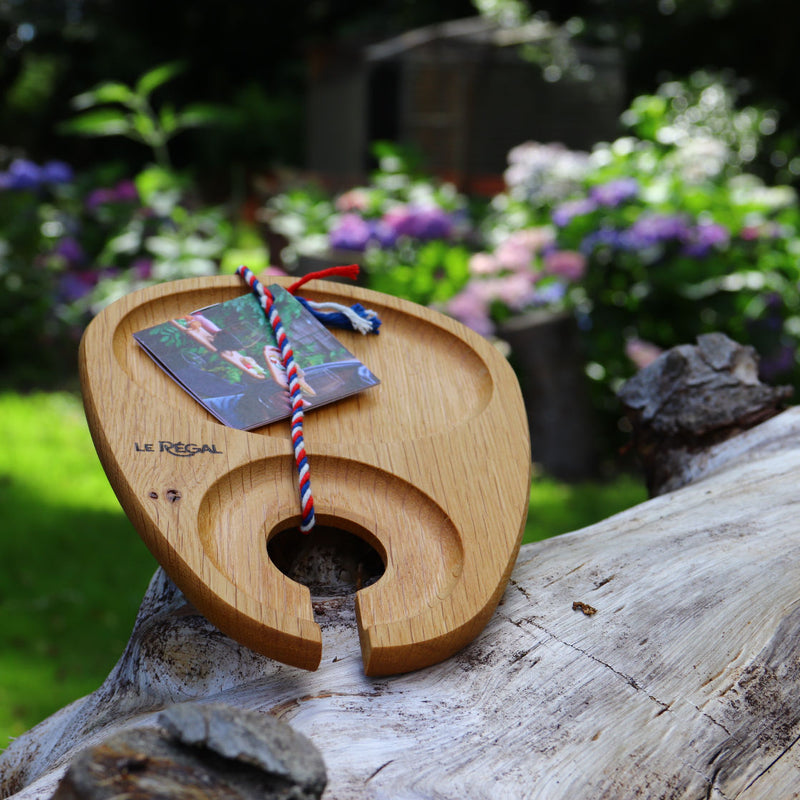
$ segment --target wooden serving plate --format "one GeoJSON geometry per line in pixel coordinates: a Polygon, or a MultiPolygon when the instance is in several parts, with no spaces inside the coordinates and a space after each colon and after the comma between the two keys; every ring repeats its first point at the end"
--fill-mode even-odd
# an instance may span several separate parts
{"type": "MultiPolygon", "coordinates": [[[[356,593],[356,611],[365,672],[370,676],[406,672],[444,660],[472,640],[487,622],[503,592],[518,551],[527,513],[530,478],[530,447],[523,403],[515,375],[502,355],[485,340],[452,319],[406,301],[344,284],[312,281],[300,292],[309,299],[362,304],[377,311],[383,322],[379,336],[335,331],[337,338],[382,380],[379,386],[306,414],[305,434],[318,522],[355,534],[379,551],[386,569],[378,582],[356,593]]],[[[120,502],[145,543],[188,599],[222,631],[253,649],[288,664],[315,670],[321,658],[321,632],[314,620],[310,591],[280,572],[270,559],[266,544],[276,534],[298,523],[300,516],[288,420],[249,433],[221,425],[154,363],[132,338],[135,332],[248,291],[236,276],[223,276],[164,283],[126,296],[104,310],[89,325],[81,342],[80,371],[86,413],[98,454],[120,502]]]]}

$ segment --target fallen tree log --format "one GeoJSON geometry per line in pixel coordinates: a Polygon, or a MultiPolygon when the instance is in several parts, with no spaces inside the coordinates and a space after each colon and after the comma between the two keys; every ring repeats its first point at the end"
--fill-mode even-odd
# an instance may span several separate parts
{"type": "Polygon", "coordinates": [[[123,730],[159,728],[158,712],[177,703],[211,702],[272,715],[312,740],[324,758],[328,783],[323,798],[355,798],[709,798],[781,800],[800,797],[800,535],[796,481],[800,471],[800,409],[791,409],[702,452],[689,483],[587,529],[523,547],[504,598],[488,626],[471,645],[442,664],[393,678],[368,679],[363,674],[350,596],[316,596],[315,608],[323,630],[323,660],[318,672],[306,672],[271,661],[231,641],[200,616],[160,570],[147,591],[127,650],[105,683],[92,695],[69,706],[13,742],[0,757],[0,797],[51,798],[70,762],[83,750],[123,730]]]}

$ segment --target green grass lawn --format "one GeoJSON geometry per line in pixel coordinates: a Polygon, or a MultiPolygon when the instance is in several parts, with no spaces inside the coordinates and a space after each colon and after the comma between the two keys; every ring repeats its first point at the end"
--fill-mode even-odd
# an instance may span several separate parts
{"type": "MultiPolygon", "coordinates": [[[[79,399],[69,394],[20,395],[0,392],[0,507],[3,516],[0,525],[0,747],[62,706],[96,689],[120,655],[129,635],[142,596],[156,565],[120,508],[95,454],[79,399]]],[[[567,485],[539,476],[534,481],[525,541],[533,541],[588,525],[645,499],[642,482],[625,476],[610,484],[567,485]]]]}

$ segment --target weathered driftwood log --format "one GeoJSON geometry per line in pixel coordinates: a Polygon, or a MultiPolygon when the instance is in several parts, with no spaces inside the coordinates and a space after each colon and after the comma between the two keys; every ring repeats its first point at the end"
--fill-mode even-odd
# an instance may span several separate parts
{"type": "Polygon", "coordinates": [[[0,795],[22,800],[51,797],[69,764],[79,752],[123,730],[159,728],[158,712],[176,703],[215,702],[275,716],[309,738],[321,751],[329,780],[323,798],[547,798],[736,798],[740,800],[782,800],[800,797],[800,536],[797,483],[800,467],[800,409],[791,409],[704,452],[688,484],[584,530],[524,547],[501,605],[483,633],[466,649],[439,665],[392,678],[370,679],[363,675],[349,596],[317,597],[316,610],[323,627],[324,648],[321,669],[313,673],[281,665],[235,644],[197,614],[160,570],[149,587],[126,652],[103,686],[20,737],[0,756],[0,795]]]}
{"type": "Polygon", "coordinates": [[[697,345],[682,345],[667,351],[623,386],[619,395],[632,426],[634,444],[642,464],[651,496],[672,491],[690,482],[698,469],[702,469],[704,452],[712,446],[779,413],[792,393],[792,387],[773,387],[761,382],[758,376],[758,355],[752,347],[742,346],[720,333],[700,335],[697,345]]]}

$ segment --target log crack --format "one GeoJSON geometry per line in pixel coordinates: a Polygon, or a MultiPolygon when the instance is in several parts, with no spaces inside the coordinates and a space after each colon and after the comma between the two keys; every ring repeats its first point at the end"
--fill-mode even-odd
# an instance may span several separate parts
{"type": "Polygon", "coordinates": [[[648,698],[659,706],[662,713],[670,710],[672,704],[663,702],[645,690],[635,678],[623,672],[584,649],[573,643],[564,640],[553,633],[539,623],[530,618],[515,621],[509,617],[505,617],[510,623],[522,628],[526,623],[536,628],[556,642],[563,645],[588,658],[595,663],[609,670],[615,675],[623,680],[636,691],[646,694],[648,698]]]}
{"type": "Polygon", "coordinates": [[[386,762],[379,767],[366,779],[365,784],[370,782],[372,780],[385,768],[394,762],[394,759],[390,759],[390,760],[386,762]]]}
{"type": "Polygon", "coordinates": [[[754,777],[736,797],[748,791],[752,787],[772,769],[800,740],[800,735],[799,735],[786,747],[760,772],[754,777]]]}

